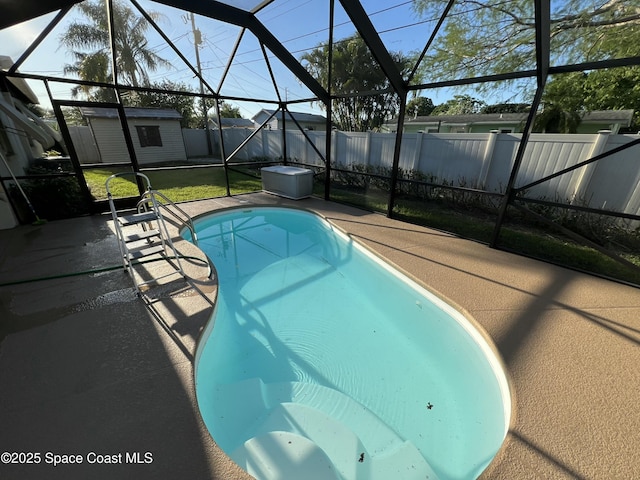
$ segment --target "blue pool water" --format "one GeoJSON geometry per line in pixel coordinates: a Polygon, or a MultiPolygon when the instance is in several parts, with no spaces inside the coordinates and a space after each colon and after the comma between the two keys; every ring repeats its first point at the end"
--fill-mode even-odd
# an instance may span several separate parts
{"type": "Polygon", "coordinates": [[[199,245],[214,263],[220,283],[216,309],[200,343],[196,363],[196,391],[201,414],[211,434],[220,447],[254,477],[267,479],[324,478],[349,479],[475,479],[495,456],[507,433],[511,408],[508,384],[499,362],[483,338],[462,314],[383,262],[315,214],[293,209],[259,207],[211,214],[195,221],[199,245]]]}

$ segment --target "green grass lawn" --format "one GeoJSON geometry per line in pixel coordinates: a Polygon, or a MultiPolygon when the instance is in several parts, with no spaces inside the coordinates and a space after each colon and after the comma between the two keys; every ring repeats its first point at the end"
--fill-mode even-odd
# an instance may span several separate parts
{"type": "MultiPolygon", "coordinates": [[[[640,285],[640,272],[624,265],[592,248],[577,243],[560,235],[521,226],[505,224],[501,229],[498,245],[500,248],[569,267],[640,285]]],[[[447,205],[404,198],[398,198],[394,210],[394,216],[401,220],[453,233],[465,238],[476,240],[485,243],[489,243],[493,235],[496,218],[485,213],[457,210],[447,205]]],[[[369,191],[365,193],[353,189],[336,187],[332,188],[331,199],[336,201],[353,204],[373,211],[386,212],[388,198],[383,192],[369,191]]],[[[621,253],[620,256],[640,267],[640,254],[621,253]]]]}
{"type": "MultiPolygon", "coordinates": [[[[187,201],[208,198],[218,197],[226,195],[226,184],[223,167],[205,167],[202,168],[154,171],[144,173],[149,177],[153,189],[161,192],[175,202],[187,201]]],[[[92,194],[96,200],[103,200],[107,198],[105,184],[108,177],[115,173],[127,170],[105,169],[91,169],[84,171],[85,178],[92,194]]],[[[229,175],[231,193],[236,194],[257,191],[262,189],[260,179],[230,170],[229,175]]],[[[110,182],[110,188],[114,197],[124,197],[137,196],[138,192],[133,175],[129,175],[121,178],[117,178],[110,182]]]]}
{"type": "MultiPolygon", "coordinates": [[[[594,249],[576,242],[561,235],[519,225],[511,225],[507,223],[501,227],[498,243],[500,248],[569,267],[590,272],[640,285],[640,272],[621,263],[594,249]]],[[[457,234],[463,237],[489,243],[492,238],[496,219],[470,213],[464,213],[438,206],[425,208],[425,204],[400,207],[397,211],[398,218],[411,222],[428,226],[457,234]]],[[[640,267],[640,256],[621,252],[617,254],[640,267]]]]}

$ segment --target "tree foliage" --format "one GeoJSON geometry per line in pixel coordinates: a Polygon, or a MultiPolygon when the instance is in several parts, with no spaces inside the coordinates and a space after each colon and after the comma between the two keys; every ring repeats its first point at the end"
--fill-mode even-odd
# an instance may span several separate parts
{"type": "Polygon", "coordinates": [[[555,104],[549,104],[544,107],[543,111],[536,116],[533,127],[534,132],[545,133],[577,133],[577,129],[581,122],[582,118],[580,114],[575,110],[565,108],[561,105],[555,104]]]}
{"type": "MultiPolygon", "coordinates": [[[[597,110],[608,110],[637,109],[640,104],[640,66],[630,66],[586,72],[577,72],[559,75],[551,79],[546,86],[542,97],[543,111],[537,119],[535,126],[536,130],[549,132],[553,131],[570,133],[576,129],[580,119],[587,112],[597,110]]],[[[640,111],[635,111],[633,125],[640,125],[640,111]]]]}
{"type": "Polygon", "coordinates": [[[456,115],[475,114],[480,113],[482,109],[487,105],[482,101],[468,95],[455,95],[453,98],[438,106],[433,110],[432,115],[456,115]]]}
{"type": "Polygon", "coordinates": [[[406,111],[408,116],[427,116],[431,114],[435,108],[435,106],[431,98],[423,97],[417,97],[407,102],[406,111]]]}
{"type": "Polygon", "coordinates": [[[224,118],[242,118],[239,108],[234,106],[229,103],[222,101],[220,104],[220,116],[224,118]]]}
{"type": "MultiPolygon", "coordinates": [[[[109,22],[105,3],[97,0],[79,3],[76,7],[85,18],[86,22],[80,20],[74,21],[60,37],[60,44],[68,49],[76,61],[72,64],[67,64],[64,68],[65,74],[76,75],[83,80],[101,82],[113,82],[113,69],[111,63],[111,44],[109,36],[109,22]]],[[[147,31],[150,25],[143,16],[138,16],[120,0],[114,0],[113,5],[114,27],[114,38],[117,67],[120,82],[135,86],[150,86],[149,73],[163,66],[170,66],[169,62],[152,51],[148,46],[147,31]]],[[[86,86],[80,86],[71,91],[74,96],[82,93],[89,97],[94,89],[86,86]]],[[[148,12],[152,19],[159,20],[161,15],[156,12],[148,12]]]]}
{"type": "MultiPolygon", "coordinates": [[[[528,0],[457,0],[450,11],[442,28],[420,66],[424,77],[434,81],[473,77],[535,69],[535,2],[528,0]]],[[[565,0],[561,2],[551,2],[550,43],[550,65],[570,64],[636,56],[640,55],[640,0],[565,0]]],[[[543,110],[536,120],[535,128],[539,131],[571,132],[576,130],[585,112],[595,110],[638,108],[640,97],[640,67],[623,67],[559,76],[549,79],[543,95],[543,110]]],[[[414,10],[423,17],[438,19],[448,0],[413,0],[414,10]]],[[[494,84],[483,84],[480,89],[490,90],[501,88],[494,84]]]]}
{"type": "Polygon", "coordinates": [[[635,109],[634,124],[640,126],[640,67],[636,66],[594,71],[590,72],[583,77],[584,109],[589,110],[606,110],[635,109]]]}
{"type": "MultiPolygon", "coordinates": [[[[447,20],[421,65],[422,70],[433,80],[480,76],[535,68],[535,17],[534,2],[530,0],[458,0],[449,13],[447,20]]],[[[561,2],[551,2],[550,42],[552,64],[567,64],[640,55],[640,0],[565,0],[561,2]]],[[[439,18],[448,0],[414,0],[414,10],[422,17],[439,18]]]]}
{"type": "Polygon", "coordinates": [[[72,107],[64,106],[61,107],[65,121],[67,125],[83,126],[87,125],[87,121],[82,115],[78,107],[72,107]]]}
{"type": "MultiPolygon", "coordinates": [[[[356,34],[348,38],[334,43],[332,55],[333,61],[331,76],[331,85],[329,85],[329,47],[326,43],[303,55],[301,60],[306,69],[324,86],[329,88],[333,95],[346,95],[335,100],[332,107],[333,121],[342,131],[364,131],[378,129],[385,121],[398,113],[400,99],[391,89],[390,83],[360,35],[356,34]],[[360,92],[364,95],[353,95],[360,92]]],[[[403,77],[407,76],[414,64],[413,59],[398,53],[391,52],[391,55],[403,77]]]]}
{"type": "Polygon", "coordinates": [[[530,105],[525,103],[497,103],[499,104],[487,105],[481,109],[480,113],[484,114],[501,113],[527,113],[530,109],[530,105]]]}
{"type": "Polygon", "coordinates": [[[122,96],[126,106],[132,107],[151,108],[161,108],[174,109],[182,115],[181,125],[186,128],[191,127],[197,122],[193,96],[183,95],[172,92],[187,91],[189,87],[186,84],[173,82],[168,80],[163,81],[151,84],[150,87],[154,89],[153,91],[134,91],[122,96]]]}

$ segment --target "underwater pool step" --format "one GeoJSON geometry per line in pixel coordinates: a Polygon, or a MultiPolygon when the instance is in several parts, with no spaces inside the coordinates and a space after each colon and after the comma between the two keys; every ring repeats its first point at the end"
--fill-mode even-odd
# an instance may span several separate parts
{"type": "Polygon", "coordinates": [[[260,480],[268,480],[296,478],[308,478],[289,474],[291,469],[310,470],[319,466],[328,474],[320,478],[337,478],[328,475],[335,470],[339,474],[338,478],[348,480],[386,480],[399,477],[404,480],[436,479],[434,472],[411,442],[406,441],[379,455],[372,455],[364,446],[360,438],[344,424],[324,412],[300,403],[283,403],[274,407],[252,437],[229,455],[233,460],[260,480]],[[320,452],[327,458],[333,469],[326,468],[320,452]],[[286,440],[284,444],[283,434],[291,434],[286,440]]]}
{"type": "MultiPolygon", "coordinates": [[[[261,444],[263,437],[269,444],[273,439],[264,435],[275,432],[288,432],[305,437],[324,452],[330,459],[342,479],[385,480],[390,478],[417,479],[437,479],[436,475],[417,449],[412,443],[401,438],[375,414],[352,398],[336,390],[319,385],[299,382],[281,382],[264,384],[260,379],[254,378],[221,387],[228,396],[222,403],[230,407],[225,409],[224,417],[239,433],[236,437],[243,443],[238,446],[237,440],[230,456],[245,468],[258,459],[246,457],[253,446],[261,444]],[[243,409],[237,409],[237,401],[243,401],[243,409]],[[242,410],[242,417],[233,413],[242,410]]],[[[263,476],[258,478],[271,479],[276,477],[263,476]]]]}
{"type": "Polygon", "coordinates": [[[316,480],[341,480],[333,464],[324,451],[313,442],[305,437],[291,432],[273,431],[251,438],[231,454],[231,458],[251,475],[260,480],[288,480],[293,479],[316,480]]]}
{"type": "Polygon", "coordinates": [[[283,403],[277,405],[269,411],[258,427],[251,434],[251,439],[261,436],[270,432],[283,431],[290,432],[305,437],[325,453],[343,477],[356,467],[361,454],[370,457],[360,438],[344,424],[324,412],[300,403],[283,403]]]}
{"type": "Polygon", "coordinates": [[[302,382],[279,382],[265,383],[259,378],[251,378],[237,382],[216,386],[215,400],[215,408],[218,413],[221,430],[234,432],[234,438],[229,445],[233,450],[237,443],[255,435],[253,432],[257,425],[262,423],[270,410],[279,404],[292,402],[306,405],[321,411],[329,412],[334,418],[348,426],[359,437],[365,439],[365,448],[373,454],[379,453],[401,444],[404,440],[378,416],[356,400],[337,390],[321,385],[302,382]],[[237,409],[238,401],[242,401],[242,409],[237,409]]]}

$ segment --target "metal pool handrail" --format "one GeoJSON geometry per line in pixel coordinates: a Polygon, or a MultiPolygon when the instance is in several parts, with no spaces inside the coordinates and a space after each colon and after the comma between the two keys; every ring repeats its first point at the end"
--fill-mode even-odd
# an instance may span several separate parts
{"type": "Polygon", "coordinates": [[[193,242],[197,247],[198,244],[197,235],[191,216],[182,209],[165,195],[158,191],[149,189],[143,194],[142,198],[138,203],[138,209],[144,208],[144,206],[150,199],[151,194],[157,198],[159,197],[163,202],[157,202],[158,206],[163,208],[167,212],[176,220],[188,228],[191,234],[193,242]],[[170,204],[171,208],[168,207],[170,204]]]}

